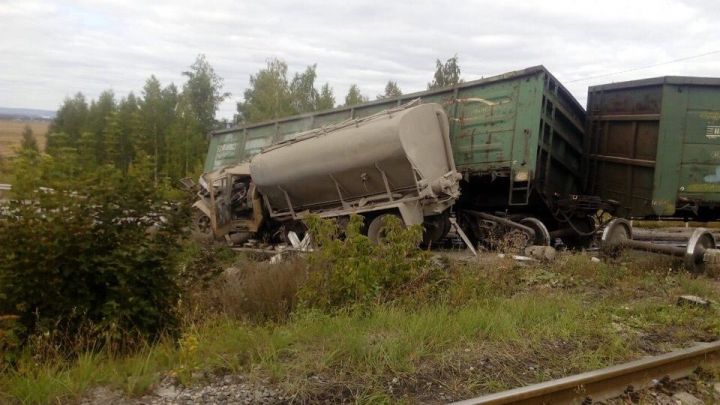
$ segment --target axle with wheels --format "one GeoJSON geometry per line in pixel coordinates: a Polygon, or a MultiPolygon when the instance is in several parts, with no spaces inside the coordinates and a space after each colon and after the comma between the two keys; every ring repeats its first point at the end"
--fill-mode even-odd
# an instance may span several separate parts
{"type": "Polygon", "coordinates": [[[690,237],[686,247],[680,247],[656,244],[632,239],[632,227],[626,219],[614,219],[605,228],[602,235],[601,248],[606,252],[611,252],[618,249],[627,248],[675,256],[684,259],[686,267],[692,272],[701,273],[705,271],[706,264],[713,265],[720,265],[720,249],[716,249],[715,237],[705,228],[697,228],[690,237]]]}

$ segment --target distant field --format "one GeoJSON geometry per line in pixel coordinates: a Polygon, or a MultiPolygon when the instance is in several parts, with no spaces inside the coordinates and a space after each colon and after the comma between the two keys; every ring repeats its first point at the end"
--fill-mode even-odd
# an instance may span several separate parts
{"type": "Polygon", "coordinates": [[[25,121],[4,119],[0,119],[0,156],[4,157],[13,156],[16,152],[17,147],[19,147],[22,137],[22,133],[26,125],[30,126],[41,148],[44,149],[46,141],[46,133],[50,122],[37,120],[29,121],[25,121]]]}

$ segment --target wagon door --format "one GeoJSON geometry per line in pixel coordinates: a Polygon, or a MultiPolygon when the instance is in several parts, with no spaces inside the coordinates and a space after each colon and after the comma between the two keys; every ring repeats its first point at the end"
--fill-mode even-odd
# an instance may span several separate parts
{"type": "Polygon", "coordinates": [[[677,93],[686,93],[682,99],[683,103],[675,106],[679,115],[685,118],[682,124],[682,128],[674,128],[675,131],[682,130],[683,139],[682,160],[679,181],[680,197],[688,200],[701,202],[701,205],[713,206],[720,201],[720,86],[698,86],[668,86],[677,93]]]}
{"type": "Polygon", "coordinates": [[[629,88],[619,87],[617,88],[590,90],[588,101],[590,148],[589,146],[591,192],[604,198],[618,201],[621,205],[618,214],[641,217],[653,214],[654,184],[656,161],[660,160],[658,154],[659,127],[662,96],[660,86],[652,86],[629,88]]]}

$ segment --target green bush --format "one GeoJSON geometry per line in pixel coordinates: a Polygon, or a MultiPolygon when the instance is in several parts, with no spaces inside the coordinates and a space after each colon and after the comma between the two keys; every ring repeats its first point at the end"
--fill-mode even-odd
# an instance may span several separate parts
{"type": "Polygon", "coordinates": [[[351,216],[348,226],[341,230],[334,221],[311,216],[307,222],[308,228],[319,248],[312,253],[309,258],[310,270],[307,281],[299,292],[300,302],[306,306],[324,309],[335,309],[352,305],[365,305],[375,302],[388,301],[400,296],[406,296],[417,288],[425,286],[429,280],[437,277],[438,268],[430,264],[430,254],[418,247],[422,237],[422,230],[420,226],[404,228],[398,218],[392,217],[388,219],[385,234],[384,243],[375,244],[362,234],[363,221],[361,216],[351,216]]]}
{"type": "Polygon", "coordinates": [[[17,323],[18,317],[11,315],[0,315],[0,371],[3,371],[4,365],[13,364],[17,360],[21,345],[20,335],[22,334],[23,328],[17,323]]]}
{"type": "Polygon", "coordinates": [[[235,252],[227,246],[211,243],[206,243],[190,240],[185,245],[179,255],[179,285],[183,291],[188,292],[206,289],[225,269],[231,265],[235,259],[235,252]]]}
{"type": "Polygon", "coordinates": [[[84,172],[75,155],[60,160],[35,153],[24,153],[15,163],[13,199],[0,208],[0,315],[16,316],[19,324],[29,333],[55,337],[69,347],[80,335],[84,341],[110,343],[126,347],[138,342],[136,338],[153,339],[173,329],[176,323],[176,307],[179,290],[177,285],[175,257],[187,218],[186,204],[167,202],[163,190],[153,185],[145,165],[139,165],[125,173],[108,166],[84,172]]]}

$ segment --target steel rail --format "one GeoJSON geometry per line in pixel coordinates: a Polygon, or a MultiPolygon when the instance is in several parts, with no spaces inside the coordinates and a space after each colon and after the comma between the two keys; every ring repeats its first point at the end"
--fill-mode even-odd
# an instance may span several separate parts
{"type": "Polygon", "coordinates": [[[617,397],[628,391],[638,391],[652,386],[655,382],[667,377],[673,380],[689,376],[698,366],[709,363],[720,362],[720,340],[708,343],[700,343],[692,347],[660,355],[550,381],[452,403],[456,405],[539,404],[571,404],[592,403],[617,397]]]}

